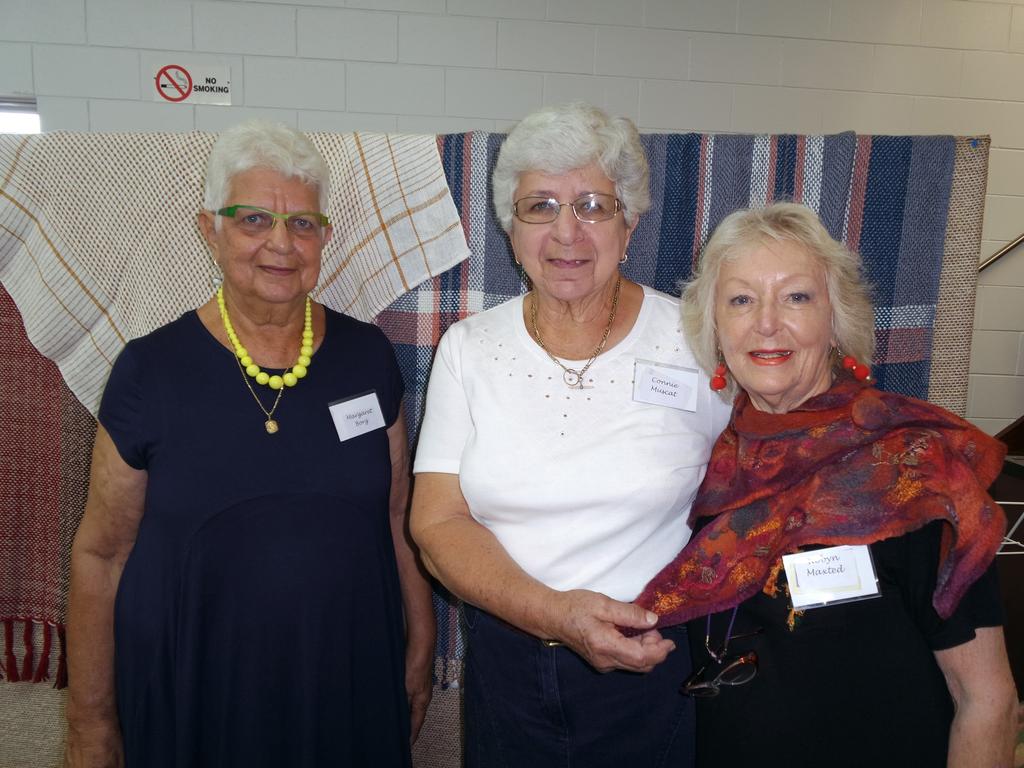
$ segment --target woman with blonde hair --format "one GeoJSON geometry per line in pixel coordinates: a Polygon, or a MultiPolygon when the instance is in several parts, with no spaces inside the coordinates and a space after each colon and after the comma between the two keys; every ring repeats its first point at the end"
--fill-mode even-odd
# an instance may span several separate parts
{"type": "Polygon", "coordinates": [[[813,212],[801,205],[783,203],[735,212],[724,220],[706,245],[697,275],[682,295],[684,326],[712,388],[734,400],[731,423],[718,439],[690,519],[695,536],[644,590],[637,603],[661,615],[660,626],[688,620],[696,670],[682,690],[698,701],[697,763],[702,767],[751,765],[916,766],[1011,765],[1017,702],[1006,653],[993,559],[1005,529],[1005,517],[985,491],[1000,469],[1005,448],[969,423],[929,403],[876,389],[869,378],[874,335],[872,306],[857,256],[832,239],[813,212]]]}

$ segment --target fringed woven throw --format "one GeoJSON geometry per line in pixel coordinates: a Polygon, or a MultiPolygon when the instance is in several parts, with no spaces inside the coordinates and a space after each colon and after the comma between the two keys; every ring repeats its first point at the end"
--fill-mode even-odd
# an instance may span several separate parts
{"type": "MultiPolygon", "coordinates": [[[[199,132],[122,134],[58,133],[35,136],[0,135],[0,281],[16,302],[32,343],[59,368],[71,390],[94,415],[111,365],[126,340],[145,334],[206,301],[212,293],[215,270],[195,223],[201,204],[206,158],[216,135],[199,132]]],[[[321,279],[313,297],[332,307],[367,321],[428,277],[440,274],[469,255],[458,216],[446,183],[435,136],[320,133],[309,136],[325,157],[331,173],[331,197],[326,211],[334,225],[334,237],[325,249],[321,279]]]]}
{"type": "Polygon", "coordinates": [[[94,419],[68,389],[55,365],[37,352],[26,337],[19,313],[7,292],[0,285],[0,366],[6,373],[0,379],[0,557],[0,679],[10,682],[49,681],[62,686],[66,678],[63,637],[70,548],[87,495],[90,454],[96,428],[94,419]]]}

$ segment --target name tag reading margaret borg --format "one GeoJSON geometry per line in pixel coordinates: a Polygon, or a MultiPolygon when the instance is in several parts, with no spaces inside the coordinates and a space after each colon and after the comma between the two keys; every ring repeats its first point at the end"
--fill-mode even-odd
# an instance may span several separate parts
{"type": "Polygon", "coordinates": [[[793,608],[799,610],[820,607],[833,603],[864,599],[879,596],[878,585],[869,548],[865,545],[842,545],[782,556],[793,608]]]}
{"type": "Polygon", "coordinates": [[[336,401],[329,405],[329,409],[340,440],[345,441],[358,436],[385,426],[384,420],[376,393],[372,391],[367,393],[336,401]]]}

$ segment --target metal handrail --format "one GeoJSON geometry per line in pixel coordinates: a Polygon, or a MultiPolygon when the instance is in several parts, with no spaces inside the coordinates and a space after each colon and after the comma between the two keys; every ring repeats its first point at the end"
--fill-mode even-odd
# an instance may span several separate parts
{"type": "Polygon", "coordinates": [[[986,269],[1019,245],[1024,242],[1024,233],[1020,233],[1012,242],[1010,242],[1005,245],[979,265],[978,270],[979,273],[986,269]]]}
{"type": "MultiPolygon", "coordinates": [[[[997,555],[1024,555],[1024,540],[1017,539],[1013,538],[1019,528],[1024,520],[1024,512],[1022,512],[1010,528],[1006,531],[997,555]]],[[[996,503],[1002,506],[1007,507],[1015,505],[1024,505],[1024,501],[997,501],[996,503]]],[[[1009,510],[1007,510],[1007,518],[1009,518],[1009,510]]],[[[1023,531],[1018,536],[1024,533],[1023,531]]]]}

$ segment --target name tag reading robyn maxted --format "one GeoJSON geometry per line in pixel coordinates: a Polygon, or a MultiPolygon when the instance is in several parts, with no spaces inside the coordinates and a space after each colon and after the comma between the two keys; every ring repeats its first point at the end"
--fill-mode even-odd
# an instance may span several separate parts
{"type": "Polygon", "coordinates": [[[345,441],[358,436],[385,426],[384,420],[376,393],[372,391],[367,393],[336,401],[328,406],[340,440],[345,441]]]}
{"type": "Polygon", "coordinates": [[[692,412],[696,411],[697,401],[698,371],[695,369],[669,365],[652,361],[637,359],[635,363],[633,401],[665,406],[692,412]]]}
{"type": "Polygon", "coordinates": [[[832,603],[871,598],[880,595],[869,548],[865,545],[842,545],[782,556],[793,608],[798,610],[821,607],[832,603]]]}

